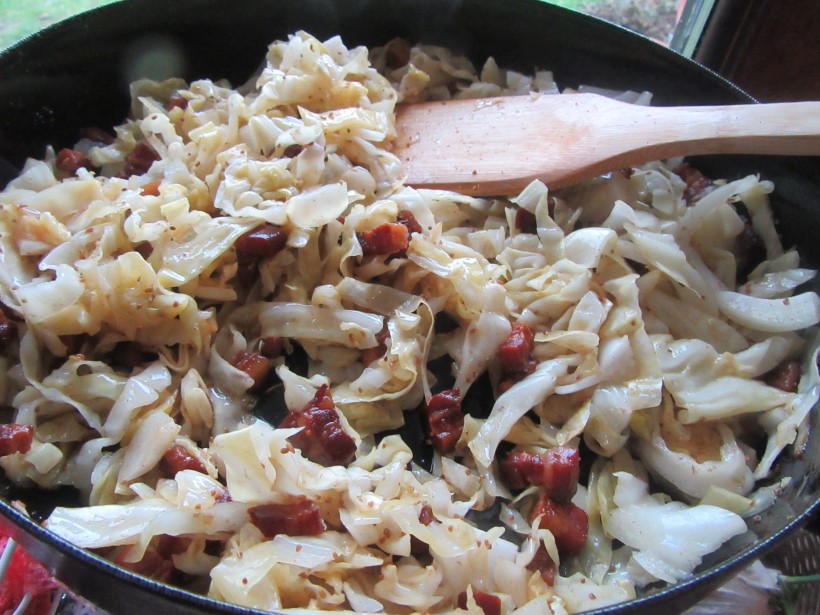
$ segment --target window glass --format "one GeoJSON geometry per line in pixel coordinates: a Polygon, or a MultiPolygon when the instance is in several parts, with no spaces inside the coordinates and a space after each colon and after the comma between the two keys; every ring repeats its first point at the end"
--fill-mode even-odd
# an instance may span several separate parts
{"type": "Polygon", "coordinates": [[[0,49],[4,48],[17,41],[30,35],[43,28],[80,12],[110,3],[115,0],[0,0],[0,49]]]}

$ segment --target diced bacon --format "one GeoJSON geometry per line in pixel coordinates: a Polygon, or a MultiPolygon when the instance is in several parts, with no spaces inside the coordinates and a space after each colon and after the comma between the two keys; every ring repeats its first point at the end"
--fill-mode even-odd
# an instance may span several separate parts
{"type": "MultiPolygon", "coordinates": [[[[515,220],[514,225],[521,233],[536,234],[537,232],[537,222],[535,214],[523,208],[517,208],[515,215],[515,220]]],[[[554,213],[556,202],[553,197],[549,197],[547,201],[547,212],[550,217],[554,217],[554,213]]]]}
{"type": "Polygon", "coordinates": [[[79,168],[91,168],[92,164],[89,158],[80,152],[69,148],[64,148],[59,151],[56,157],[55,165],[57,170],[67,175],[72,175],[76,173],[79,168]]]}
{"type": "Polygon", "coordinates": [[[80,130],[79,135],[81,139],[86,139],[102,145],[109,145],[115,142],[115,138],[110,133],[98,127],[87,127],[80,130]]]}
{"type": "Polygon", "coordinates": [[[286,247],[288,237],[287,232],[278,226],[266,223],[240,236],[235,243],[237,257],[240,262],[247,262],[275,256],[286,247]]]}
{"type": "Polygon", "coordinates": [[[390,337],[388,329],[385,328],[376,335],[377,346],[370,348],[363,349],[361,355],[362,364],[365,366],[369,365],[380,358],[385,355],[387,349],[386,344],[386,340],[390,337]]]}
{"type": "Polygon", "coordinates": [[[202,462],[194,456],[184,447],[180,445],[174,445],[165,452],[160,461],[160,468],[165,476],[172,478],[179,472],[183,470],[193,470],[202,473],[206,473],[206,469],[202,462]]]}
{"type": "Polygon", "coordinates": [[[248,511],[251,523],[257,527],[267,539],[280,534],[296,536],[319,535],[326,529],[319,507],[313,502],[305,498],[293,502],[281,504],[267,504],[251,507],[248,511]]]}
{"type": "Polygon", "coordinates": [[[542,578],[547,585],[554,586],[557,569],[555,562],[551,558],[543,545],[540,545],[536,551],[532,561],[526,567],[528,570],[540,572],[542,578]]]}
{"type": "Polygon", "coordinates": [[[161,158],[159,154],[149,145],[145,143],[139,143],[125,158],[126,163],[121,175],[126,178],[135,175],[141,175],[147,172],[153,163],[161,158]]]}
{"type": "Polygon", "coordinates": [[[765,383],[771,386],[787,392],[793,393],[797,391],[802,370],[799,361],[794,360],[790,360],[782,363],[768,373],[764,375],[763,379],[765,383]]]}
{"type": "Polygon", "coordinates": [[[539,499],[530,514],[530,519],[533,524],[536,518],[541,516],[538,526],[541,529],[547,529],[553,534],[559,551],[562,555],[577,555],[586,543],[588,532],[588,517],[585,511],[571,502],[559,502],[550,498],[546,493],[542,493],[539,499]]]}
{"type": "Polygon", "coordinates": [[[8,424],[0,424],[0,457],[16,453],[27,453],[31,448],[34,435],[34,427],[29,425],[10,423],[8,424]]]}
{"type": "Polygon", "coordinates": [[[270,360],[259,354],[250,352],[240,351],[230,361],[231,365],[244,372],[253,379],[254,383],[253,388],[258,388],[264,381],[268,373],[270,365],[270,360]]]}
{"type": "Polygon", "coordinates": [[[540,454],[529,453],[525,451],[513,451],[501,462],[500,467],[506,485],[513,489],[522,489],[529,485],[542,486],[552,499],[563,502],[569,501],[577,490],[580,468],[580,456],[578,450],[570,447],[554,447],[540,454]]]}
{"type": "MultiPolygon", "coordinates": [[[[477,606],[483,611],[485,615],[501,615],[501,600],[499,596],[473,589],[473,598],[477,606]]],[[[459,593],[458,600],[458,607],[461,609],[467,609],[467,591],[459,593]]]]}
{"type": "Polygon", "coordinates": [[[446,390],[432,396],[425,406],[425,411],[428,421],[430,438],[434,446],[439,453],[444,454],[451,452],[455,447],[462,433],[464,422],[464,416],[461,409],[462,398],[457,390],[446,390]]]}
{"type": "Polygon", "coordinates": [[[268,336],[260,340],[260,354],[264,357],[271,359],[281,356],[284,349],[284,341],[281,337],[275,336],[268,336]]]}
{"type": "Polygon", "coordinates": [[[314,397],[301,412],[290,412],[279,426],[284,428],[295,427],[303,427],[304,429],[290,438],[291,442],[302,451],[304,455],[313,461],[325,465],[346,465],[353,457],[356,450],[356,442],[344,429],[327,385],[322,385],[317,391],[314,397]]]}
{"type": "Polygon", "coordinates": [[[521,233],[535,234],[537,231],[537,223],[535,214],[523,208],[519,208],[516,210],[515,221],[515,226],[521,233]]]}
{"type": "Polygon", "coordinates": [[[153,247],[151,243],[147,241],[144,241],[134,246],[134,251],[141,255],[143,259],[148,260],[153,252],[153,247]]]}
{"type": "Polygon", "coordinates": [[[692,204],[700,198],[715,189],[714,183],[701,172],[687,163],[682,163],[674,171],[682,178],[686,185],[683,196],[687,204],[692,204]]]}
{"type": "Polygon", "coordinates": [[[362,249],[364,256],[383,255],[389,255],[406,250],[409,244],[409,234],[408,227],[401,223],[386,223],[378,226],[371,230],[362,232],[357,232],[357,237],[362,249]]]}
{"type": "Polygon", "coordinates": [[[512,326],[512,329],[509,335],[499,348],[499,352],[503,369],[507,373],[519,373],[523,372],[530,373],[534,370],[534,360],[532,354],[534,347],[534,340],[533,335],[530,329],[526,324],[521,323],[517,323],[512,326]]]}
{"type": "Polygon", "coordinates": [[[407,228],[409,234],[418,233],[422,233],[423,229],[413,214],[407,210],[401,210],[397,215],[397,223],[402,224],[407,228]]]}
{"type": "Polygon", "coordinates": [[[534,345],[534,340],[532,332],[526,324],[517,323],[512,326],[512,330],[506,340],[499,346],[499,357],[501,361],[502,375],[498,389],[503,392],[535,370],[537,363],[533,355],[534,345]]]}
{"type": "Polygon", "coordinates": [[[170,110],[175,108],[186,109],[189,103],[188,99],[178,92],[176,92],[170,96],[167,103],[166,108],[170,110]]]}

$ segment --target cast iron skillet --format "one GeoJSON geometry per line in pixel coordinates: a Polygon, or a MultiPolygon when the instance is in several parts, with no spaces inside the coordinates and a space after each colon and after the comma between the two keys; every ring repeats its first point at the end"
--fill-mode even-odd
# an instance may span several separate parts
{"type": "MultiPolygon", "coordinates": [[[[87,126],[109,127],[122,122],[128,110],[127,83],[138,76],[228,79],[234,84],[243,83],[262,60],[268,43],[302,28],[321,38],[341,34],[347,45],[379,45],[398,35],[413,41],[445,45],[469,55],[479,65],[490,54],[502,65],[527,72],[536,67],[553,70],[561,87],[591,84],[619,89],[651,90],[656,104],[714,104],[752,101],[743,92],[707,70],[646,39],[595,19],[533,0],[187,0],[129,0],[73,18],[40,33],[0,54],[0,181],[6,182],[27,156],[41,157],[47,142],[59,147],[75,143],[78,129],[87,126]]],[[[46,494],[14,491],[3,476],[0,480],[0,524],[74,590],[108,611],[119,613],[171,612],[190,614],[206,612],[252,613],[128,573],[51,535],[6,503],[12,499],[23,499],[37,519],[45,517],[54,506],[75,499],[70,490],[46,494]]],[[[774,505],[750,522],[751,531],[734,539],[706,560],[692,580],[667,588],[651,589],[632,602],[595,613],[673,613],[686,609],[752,560],[776,546],[820,509],[820,435],[816,411],[808,444],[798,455],[786,454],[778,467],[779,476],[794,477],[774,505]]],[[[712,176],[734,178],[756,171],[776,183],[775,207],[785,246],[797,245],[809,266],[820,266],[820,243],[813,241],[820,229],[820,176],[817,159],[735,157],[700,159],[695,163],[712,176]]]]}

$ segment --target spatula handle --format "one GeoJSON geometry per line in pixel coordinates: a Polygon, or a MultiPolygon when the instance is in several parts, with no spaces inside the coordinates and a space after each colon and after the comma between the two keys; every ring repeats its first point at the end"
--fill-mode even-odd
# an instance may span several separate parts
{"type": "Polygon", "coordinates": [[[640,129],[635,136],[645,139],[645,147],[654,147],[657,159],[680,155],[727,153],[793,155],[820,155],[820,102],[795,102],[787,103],[692,107],[655,107],[645,108],[646,115],[640,129]]]}
{"type": "Polygon", "coordinates": [[[544,181],[552,188],[566,187],[613,170],[678,156],[706,154],[739,154],[820,155],[820,102],[809,102],[693,107],[651,107],[632,105],[593,94],[541,95],[450,101],[404,105],[398,109],[396,152],[404,163],[408,185],[464,191],[468,194],[515,194],[535,178],[544,181]]]}

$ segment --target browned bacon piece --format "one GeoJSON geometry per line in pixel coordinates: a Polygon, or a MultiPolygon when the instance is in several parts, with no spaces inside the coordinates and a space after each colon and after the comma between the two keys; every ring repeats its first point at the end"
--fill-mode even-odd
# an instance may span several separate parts
{"type": "Polygon", "coordinates": [[[385,354],[387,349],[386,345],[386,341],[390,336],[388,329],[384,327],[376,336],[377,345],[375,347],[363,349],[361,355],[362,364],[365,366],[369,365],[380,358],[385,354]]]}
{"type": "Polygon", "coordinates": [[[397,215],[397,223],[402,224],[407,227],[409,234],[418,233],[422,233],[423,229],[413,214],[407,210],[401,210],[397,215]]]}
{"type": "Polygon", "coordinates": [[[555,582],[556,570],[556,564],[551,558],[543,545],[540,545],[536,551],[532,561],[526,567],[528,570],[540,572],[542,578],[547,585],[553,586],[555,582]]]}
{"type": "Polygon", "coordinates": [[[533,523],[538,516],[542,515],[538,527],[549,530],[553,535],[557,546],[562,555],[577,555],[585,544],[588,533],[588,517],[585,511],[571,502],[558,502],[549,497],[546,493],[542,493],[539,499],[530,514],[530,519],[533,523]]]}
{"type": "Polygon", "coordinates": [[[537,223],[535,214],[523,208],[519,208],[516,210],[515,221],[515,226],[521,233],[535,234],[537,231],[537,223]]]}
{"type": "Polygon", "coordinates": [[[451,452],[455,447],[462,433],[464,422],[464,416],[461,409],[462,398],[457,390],[445,390],[431,397],[425,405],[425,411],[428,421],[430,438],[434,446],[439,453],[444,454],[451,452]]]}
{"type": "Polygon", "coordinates": [[[127,178],[133,175],[141,175],[147,172],[153,163],[161,158],[159,154],[149,145],[145,143],[139,143],[125,158],[126,163],[120,176],[127,178]]]}
{"type": "Polygon", "coordinates": [[[33,441],[34,433],[34,427],[30,425],[11,423],[7,424],[0,424],[0,457],[16,453],[27,453],[30,449],[33,441]]]}
{"type": "Polygon", "coordinates": [[[270,365],[270,360],[259,354],[250,352],[240,351],[230,361],[231,365],[244,372],[253,379],[254,383],[252,389],[258,388],[264,381],[268,373],[270,365]]]}
{"type": "MultiPolygon", "coordinates": [[[[523,208],[519,207],[516,211],[514,225],[521,233],[537,234],[537,222],[535,214],[523,208]]],[[[554,213],[556,202],[553,197],[549,197],[547,203],[549,217],[554,217],[554,213]]]]}
{"type": "Polygon", "coordinates": [[[196,471],[202,473],[206,473],[206,469],[202,462],[191,454],[182,445],[174,445],[164,453],[160,461],[160,469],[166,477],[173,478],[179,472],[186,469],[196,471]]]}
{"type": "MultiPolygon", "coordinates": [[[[473,597],[476,604],[483,612],[486,615],[501,615],[501,601],[499,596],[473,589],[473,597]]],[[[459,593],[458,600],[458,607],[461,609],[467,609],[467,591],[459,593]]]]}
{"type": "Polygon", "coordinates": [[[764,382],[770,386],[792,393],[797,391],[798,386],[801,374],[801,366],[799,361],[794,360],[790,360],[782,363],[768,373],[764,377],[764,382]]]}
{"type": "Polygon", "coordinates": [[[517,323],[512,326],[512,330],[506,340],[499,346],[499,355],[503,372],[499,385],[499,390],[503,392],[535,370],[537,363],[533,355],[534,345],[534,340],[532,332],[526,324],[517,323]]]}
{"type": "Polygon", "coordinates": [[[275,336],[267,336],[269,337],[262,338],[260,342],[260,354],[264,357],[271,359],[281,356],[284,349],[284,341],[281,337],[275,336]]]}
{"type": "Polygon", "coordinates": [[[406,250],[409,244],[409,232],[408,227],[401,223],[384,223],[370,230],[361,232],[357,232],[357,237],[362,249],[364,256],[385,255],[389,255],[406,250]]]}
{"type": "Polygon", "coordinates": [[[675,173],[682,178],[686,185],[683,195],[687,204],[692,204],[700,198],[715,189],[713,181],[705,176],[697,169],[693,167],[688,163],[684,162],[675,169],[675,173]]]}
{"type": "Polygon", "coordinates": [[[521,373],[519,372],[531,373],[535,367],[532,353],[534,346],[533,334],[527,325],[522,323],[517,323],[512,326],[512,329],[509,335],[499,348],[499,353],[504,371],[508,373],[521,373]]]}
{"type": "Polygon", "coordinates": [[[240,262],[247,262],[265,258],[273,257],[285,248],[288,236],[286,231],[280,227],[272,224],[266,223],[240,236],[235,243],[237,258],[240,262]]]}
{"type": "Polygon", "coordinates": [[[303,498],[293,502],[280,504],[265,504],[252,507],[248,510],[250,520],[263,534],[267,538],[271,538],[279,534],[284,534],[293,536],[318,535],[326,529],[319,507],[313,501],[303,498]]]}
{"type": "Polygon", "coordinates": [[[169,97],[166,107],[169,111],[174,108],[186,109],[189,103],[188,99],[178,92],[176,92],[169,97]]]}
{"type": "Polygon", "coordinates": [[[297,447],[311,460],[324,465],[345,465],[352,459],[356,450],[356,442],[343,428],[338,412],[335,407],[328,385],[322,385],[317,391],[314,397],[300,413],[290,411],[281,424],[282,428],[303,427],[302,431],[290,437],[290,441],[297,447]]]}
{"type": "Polygon", "coordinates": [[[73,175],[81,168],[91,168],[92,164],[89,158],[79,151],[67,148],[63,148],[57,154],[55,163],[56,169],[66,175],[73,175]]]}
{"type": "Polygon", "coordinates": [[[562,446],[549,449],[541,454],[531,453],[519,450],[511,452],[500,464],[501,471],[507,486],[513,489],[522,489],[529,485],[537,485],[543,487],[549,496],[554,500],[565,502],[570,500],[577,490],[580,468],[580,456],[577,449],[562,446]]]}

